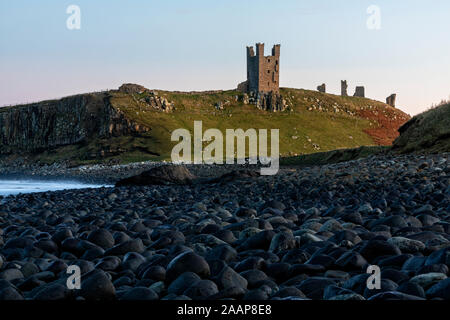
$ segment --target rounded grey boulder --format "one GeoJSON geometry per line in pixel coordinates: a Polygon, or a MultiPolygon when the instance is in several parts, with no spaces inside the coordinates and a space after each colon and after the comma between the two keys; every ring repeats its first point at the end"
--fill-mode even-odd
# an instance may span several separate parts
{"type": "Polygon", "coordinates": [[[180,275],[185,272],[192,272],[198,275],[202,278],[206,278],[210,276],[210,268],[208,264],[204,258],[198,255],[193,252],[188,251],[183,253],[182,253],[173,259],[169,264],[167,268],[166,274],[166,278],[169,283],[176,279],[180,275]]]}

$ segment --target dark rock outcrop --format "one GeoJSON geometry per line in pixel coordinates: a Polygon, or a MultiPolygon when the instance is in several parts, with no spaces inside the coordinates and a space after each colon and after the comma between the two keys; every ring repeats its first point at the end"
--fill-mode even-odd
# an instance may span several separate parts
{"type": "Polygon", "coordinates": [[[185,166],[171,165],[167,165],[163,166],[157,167],[136,176],[124,179],[116,183],[117,187],[123,186],[134,185],[138,186],[151,185],[159,185],[176,184],[180,185],[187,184],[191,184],[195,176],[191,174],[189,170],[185,166]]]}
{"type": "Polygon", "coordinates": [[[255,105],[260,110],[268,111],[273,112],[281,112],[287,110],[289,106],[287,100],[285,100],[283,96],[276,92],[250,92],[245,94],[242,98],[243,104],[251,104],[255,105]]]}

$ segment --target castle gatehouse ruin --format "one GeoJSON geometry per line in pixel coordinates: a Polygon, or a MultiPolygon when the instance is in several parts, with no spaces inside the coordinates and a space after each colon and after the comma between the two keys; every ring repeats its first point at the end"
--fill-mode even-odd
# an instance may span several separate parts
{"type": "Polygon", "coordinates": [[[272,56],[264,56],[264,44],[258,43],[256,46],[256,55],[253,47],[247,47],[247,72],[248,92],[262,92],[264,93],[273,92],[279,93],[279,74],[280,52],[280,45],[274,45],[272,49],[272,56]]]}
{"type": "Polygon", "coordinates": [[[264,43],[256,43],[256,52],[253,46],[247,48],[247,81],[243,82],[238,85],[238,90],[247,94],[247,98],[251,103],[255,103],[258,109],[273,111],[284,111],[287,107],[283,98],[279,93],[280,57],[280,45],[278,44],[273,46],[271,55],[267,56],[264,55],[264,43]]]}

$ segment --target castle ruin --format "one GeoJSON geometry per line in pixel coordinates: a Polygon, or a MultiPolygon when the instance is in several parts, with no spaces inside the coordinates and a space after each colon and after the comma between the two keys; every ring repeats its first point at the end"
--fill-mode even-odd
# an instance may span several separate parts
{"type": "MultiPolygon", "coordinates": [[[[365,98],[365,87],[363,86],[356,86],[355,90],[354,97],[358,97],[365,98]]],[[[341,80],[341,96],[343,97],[347,97],[348,95],[347,91],[348,89],[348,84],[347,80],[341,80]]],[[[390,106],[395,108],[396,104],[396,94],[393,94],[386,98],[386,104],[390,106]]],[[[324,82],[323,84],[317,87],[317,91],[321,93],[326,93],[326,85],[324,82]]]]}
{"type": "Polygon", "coordinates": [[[386,98],[386,104],[388,104],[390,106],[395,108],[396,102],[396,94],[394,94],[390,95],[390,96],[386,98]]]}
{"type": "Polygon", "coordinates": [[[365,98],[365,87],[363,86],[357,86],[355,90],[354,97],[360,97],[365,98]]]}
{"type": "Polygon", "coordinates": [[[278,93],[279,89],[280,45],[274,45],[272,49],[272,56],[264,56],[264,43],[256,43],[256,55],[253,47],[247,47],[247,78],[248,92],[261,92],[265,93],[272,92],[278,93]]]}
{"type": "MultiPolygon", "coordinates": [[[[273,46],[271,55],[267,56],[264,55],[264,43],[256,43],[256,49],[252,46],[247,46],[247,80],[237,85],[237,90],[245,94],[242,100],[245,104],[255,104],[258,109],[276,112],[286,110],[288,106],[287,103],[280,94],[280,87],[279,83],[280,75],[280,49],[281,45],[277,44],[273,46]]],[[[341,80],[341,97],[348,97],[348,84],[347,80],[341,80]]],[[[357,86],[355,89],[354,97],[358,97],[365,98],[365,86],[357,86]]],[[[386,99],[387,104],[395,107],[396,94],[394,94],[386,99]]],[[[326,93],[326,84],[324,83],[316,88],[320,93],[326,93]]]]}
{"type": "Polygon", "coordinates": [[[253,46],[247,47],[247,81],[243,82],[238,85],[238,90],[246,94],[248,97],[243,99],[256,104],[258,109],[274,111],[283,111],[287,108],[285,101],[279,93],[280,91],[279,81],[280,69],[280,45],[278,44],[273,46],[272,51],[272,55],[266,56],[264,54],[264,43],[256,43],[256,53],[253,46]]]}
{"type": "Polygon", "coordinates": [[[348,85],[346,80],[342,80],[341,83],[341,96],[346,96],[344,97],[348,96],[347,89],[348,89],[348,85]]]}
{"type": "Polygon", "coordinates": [[[323,84],[317,87],[317,91],[321,92],[322,93],[326,93],[326,85],[324,82],[323,84]]]}

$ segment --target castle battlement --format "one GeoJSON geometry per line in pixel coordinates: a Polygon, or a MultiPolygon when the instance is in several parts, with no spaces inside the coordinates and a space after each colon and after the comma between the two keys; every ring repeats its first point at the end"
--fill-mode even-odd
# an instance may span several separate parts
{"type": "Polygon", "coordinates": [[[262,93],[272,92],[279,93],[279,79],[280,57],[280,45],[274,45],[272,49],[272,55],[268,56],[264,55],[264,43],[256,43],[256,54],[253,46],[247,48],[247,76],[246,91],[249,92],[264,92],[262,93]]]}

